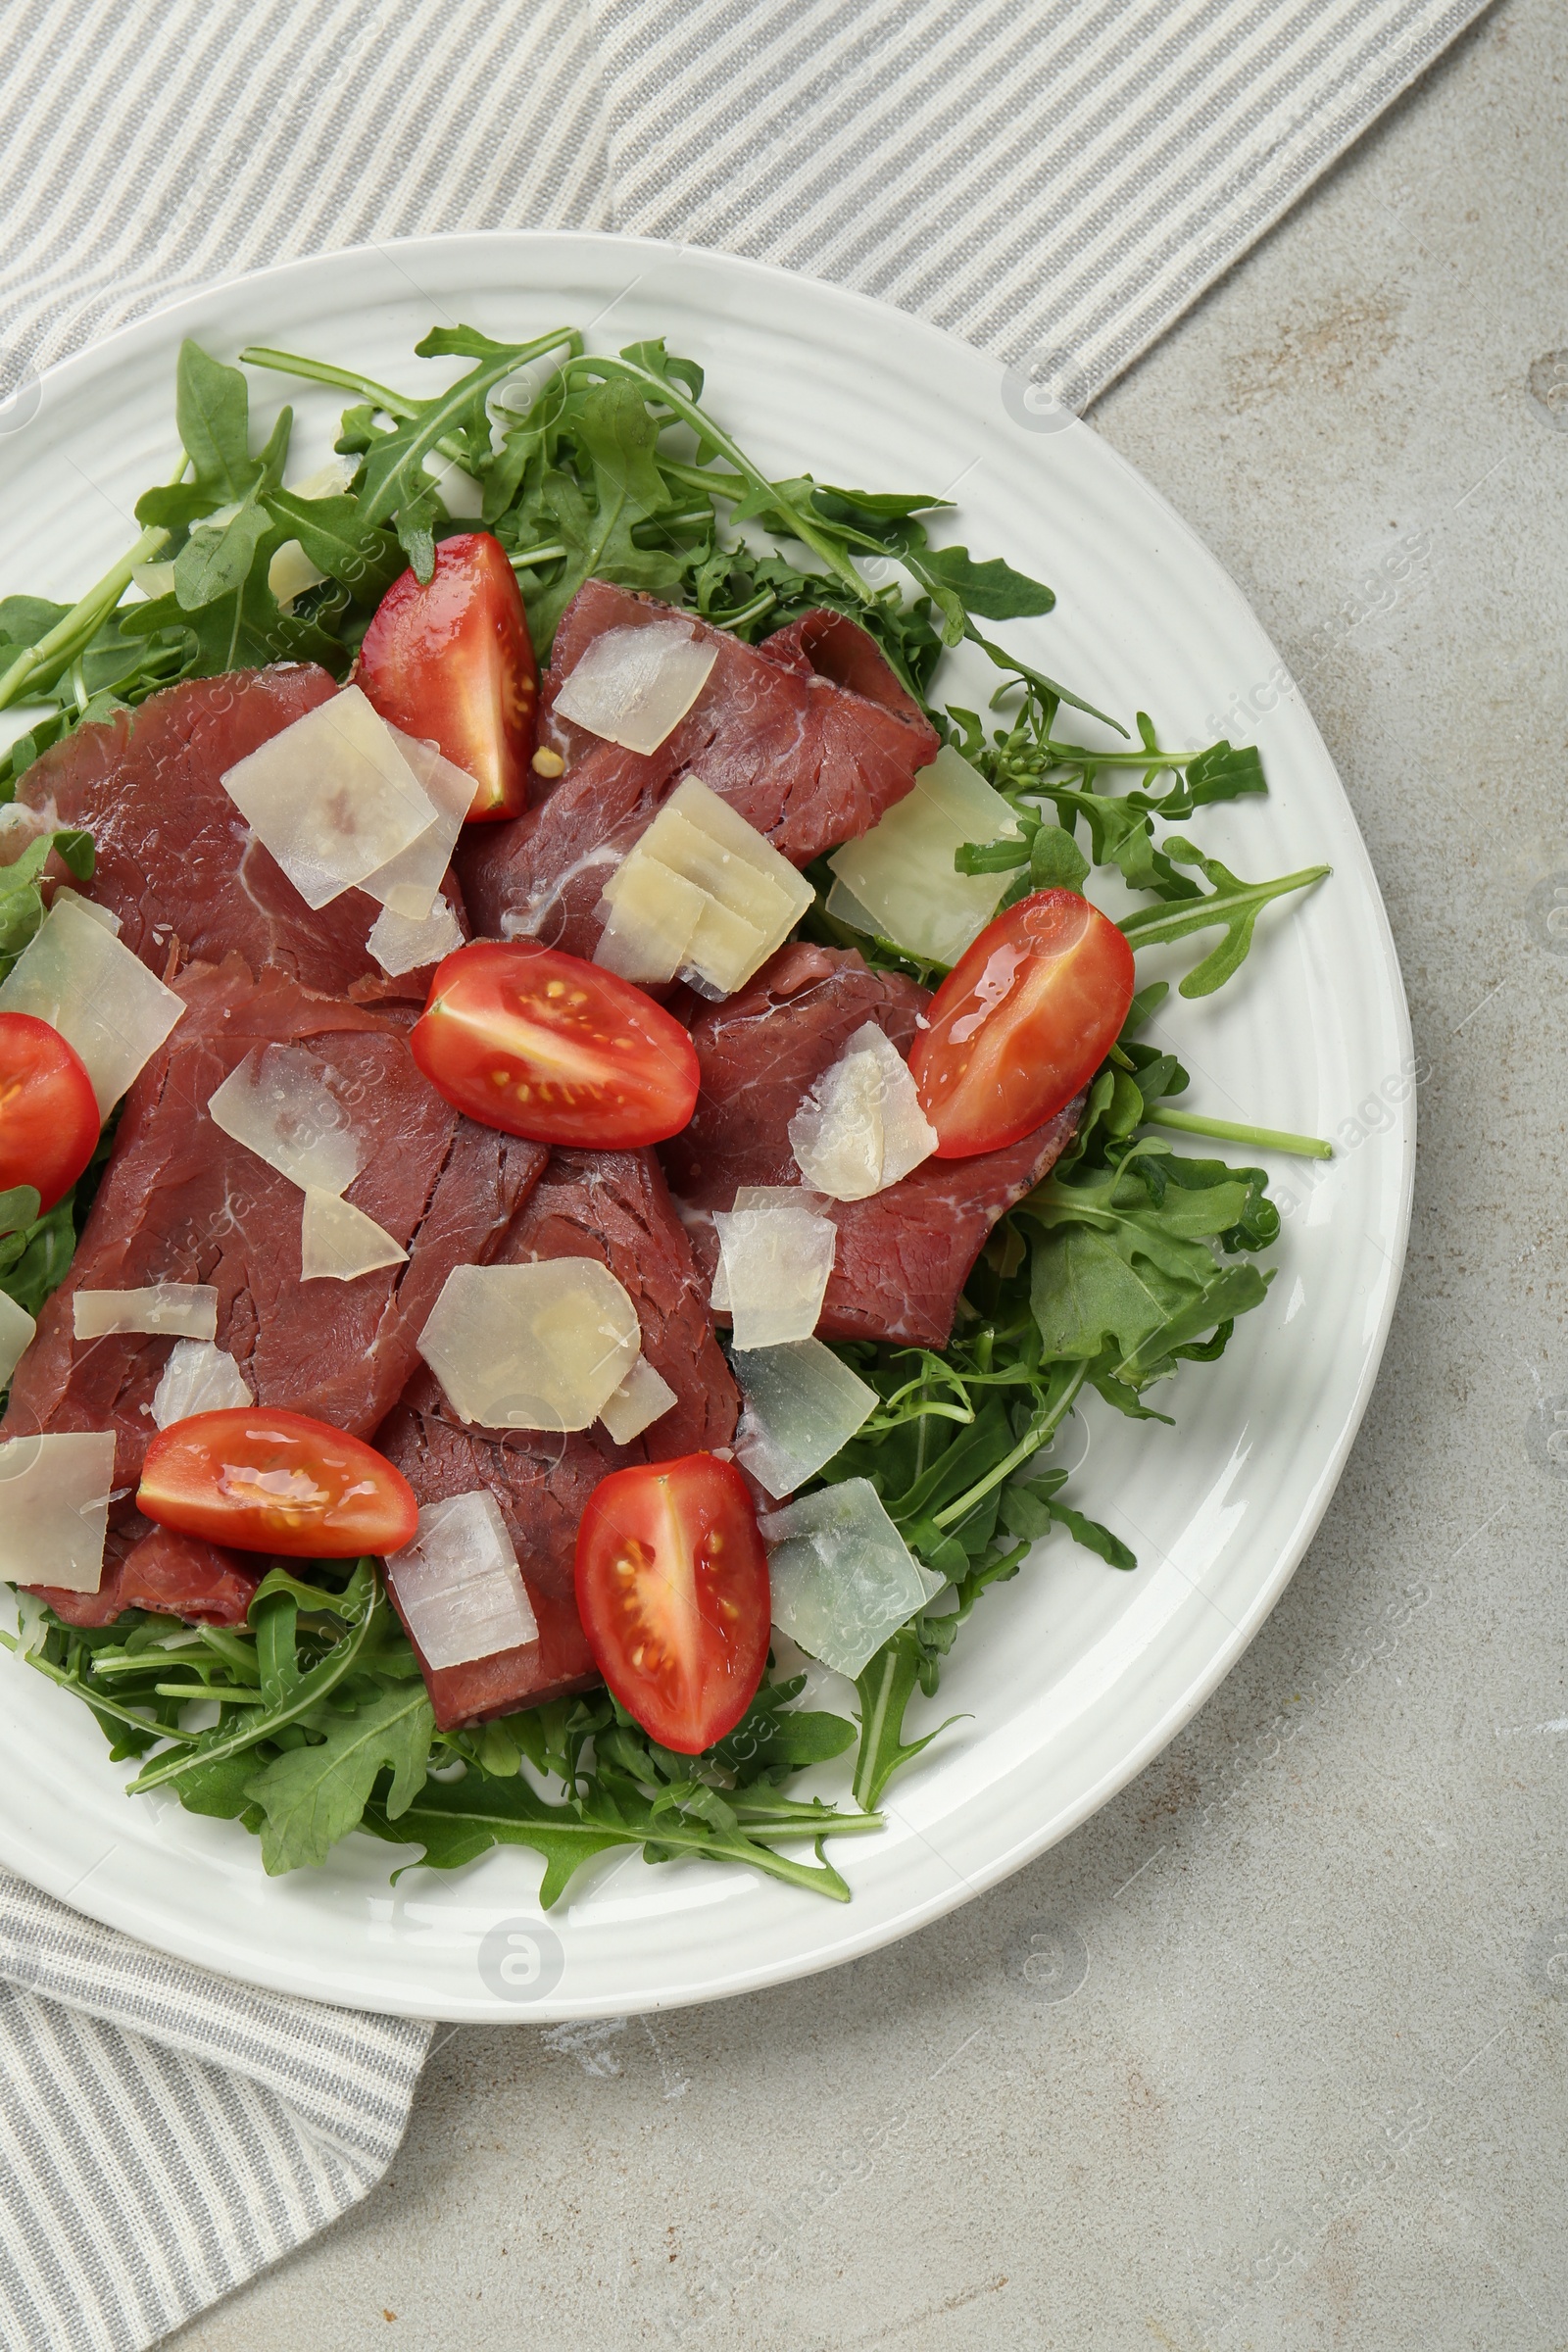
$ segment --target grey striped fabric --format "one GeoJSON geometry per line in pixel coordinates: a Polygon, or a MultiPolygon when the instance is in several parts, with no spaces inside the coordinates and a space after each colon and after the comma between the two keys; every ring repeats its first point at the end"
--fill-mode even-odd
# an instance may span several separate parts
{"type": "Polygon", "coordinates": [[[610,171],[616,227],[729,249],[840,282],[920,314],[1013,362],[1033,361],[1072,406],[1086,406],[1213,282],[1484,6],[1484,0],[807,0],[786,9],[751,0],[591,0],[607,82],[610,171]]]}
{"type": "Polygon", "coordinates": [[[81,1918],[11,1878],[0,1876],[0,2340],[9,2352],[119,2352],[148,2344],[344,2213],[380,2178],[398,2145],[432,2029],[245,1989],[164,1958],[81,1918]]]}
{"type": "MultiPolygon", "coordinates": [[[[735,250],[844,283],[927,316],[1012,362],[1081,408],[1173,321],[1481,9],[1485,0],[8,0],[0,14],[0,408],[32,371],[188,288],[304,254],[430,231],[498,227],[615,228],[735,250]]],[[[164,1959],[0,1875],[0,2331],[7,2352],[135,2352],[340,2215],[379,2178],[399,2140],[430,2030],[255,1993],[164,1959]]]]}

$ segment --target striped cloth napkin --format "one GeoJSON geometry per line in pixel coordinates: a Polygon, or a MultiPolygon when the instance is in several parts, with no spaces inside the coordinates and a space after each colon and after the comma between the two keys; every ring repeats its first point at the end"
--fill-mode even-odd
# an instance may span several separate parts
{"type": "MultiPolygon", "coordinates": [[[[432,231],[498,227],[611,228],[724,248],[838,281],[926,316],[1005,359],[1050,397],[1081,411],[1224,271],[1485,5],[1485,0],[798,0],[787,10],[762,0],[8,0],[0,140],[8,165],[6,252],[0,263],[0,433],[24,418],[29,378],[50,362],[189,288],[304,254],[432,231]]],[[[0,1875],[0,2329],[9,2352],[136,2352],[340,2215],[382,2176],[404,2127],[430,2029],[256,1993],[172,1963],[0,1875]]]]}

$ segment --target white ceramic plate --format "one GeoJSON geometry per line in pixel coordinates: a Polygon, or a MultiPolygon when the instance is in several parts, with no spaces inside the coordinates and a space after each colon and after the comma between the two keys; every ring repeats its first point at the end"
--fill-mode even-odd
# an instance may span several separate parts
{"type": "MultiPolygon", "coordinates": [[[[1265,917],[1241,980],[1161,1024],[1194,1074],[1193,1108],[1343,1139],[1332,1166],[1272,1162],[1286,1222],[1269,1301],[1243,1321],[1222,1363],[1188,1367],[1155,1397],[1178,1426],[1131,1425],[1094,1400],[1065,1438],[1080,1499],[1134,1544],[1141,1566],[1121,1576],[1060,1539],[977,1611],[924,1718],[963,1717],[892,1786],[886,1834],[832,1848],[855,1892],[847,1907],[710,1865],[600,1864],[544,1923],[536,1856],[512,1848],[452,1876],[414,1870],[392,1888],[393,1850],[357,1835],[320,1870],[268,1882],[252,1838],[157,1796],[130,1801],[86,1710],[7,1655],[0,1659],[0,1859],[28,1881],[157,1947],[246,1981],[345,2004],[456,2020],[587,2018],[709,1999],[829,1967],[906,1934],[1013,1871],[1080,1824],[1163,1747],[1239,1657],[1286,1585],[1331,1495],[1365,1406],[1392,1315],[1406,1237],[1414,1139],[1409,1028],[1394,947],[1366,851],[1323,743],[1235,585],[1172,511],[1086,424],[1031,408],[996,362],[895,311],[742,261],[612,236],[491,234],[420,241],[294,264],[181,303],[51,372],[34,414],[0,442],[0,588],[72,598],[126,546],[135,495],[171,468],[174,352],[186,333],[225,359],[253,341],[327,358],[411,388],[437,377],[411,348],[431,325],[462,319],[507,339],[574,321],[600,350],[659,334],[706,367],[710,407],[771,473],[954,496],[951,535],[1053,582],[1056,612],[1002,631],[1015,648],[1104,709],[1147,709],[1172,746],[1254,732],[1268,767],[1270,798],[1202,812],[1200,837],[1249,877],[1332,860],[1332,881],[1265,917]],[[1243,697],[1251,726],[1224,717],[1243,697]]],[[[298,466],[327,454],[339,400],[258,374],[253,415],[295,401],[298,466]]],[[[974,707],[996,679],[953,665],[942,691],[974,707]]]]}

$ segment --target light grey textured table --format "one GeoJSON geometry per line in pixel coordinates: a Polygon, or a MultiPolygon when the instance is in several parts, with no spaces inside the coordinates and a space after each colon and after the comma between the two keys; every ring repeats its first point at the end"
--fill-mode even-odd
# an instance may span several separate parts
{"type": "Polygon", "coordinates": [[[1568,346],[1568,28],[1558,0],[1509,0],[1097,412],[1098,426],[1168,494],[1230,565],[1300,677],[1364,827],[1399,944],[1426,1080],[1411,1256],[1383,1377],[1345,1483],[1297,1580],[1248,1658],[1166,1755],[1076,1837],[993,1894],[896,1948],[834,1975],[719,2007],[586,2029],[460,2031],[439,2043],[390,2181],[336,2231],[179,2337],[180,2352],[342,2352],[371,2345],[786,2352],[1066,2352],[1221,2345],[1243,2352],[1554,2352],[1568,2342],[1568,1862],[1563,1853],[1568,1365],[1565,1308],[1568,936],[1545,920],[1554,876],[1568,899],[1564,706],[1568,435],[1529,394],[1532,364],[1568,346]]]}

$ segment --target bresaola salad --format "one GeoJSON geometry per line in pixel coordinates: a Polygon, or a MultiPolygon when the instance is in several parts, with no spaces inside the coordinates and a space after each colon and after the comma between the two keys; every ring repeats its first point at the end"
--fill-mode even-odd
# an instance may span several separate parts
{"type": "Polygon", "coordinates": [[[0,601],[0,705],[25,705],[0,822],[1,1572],[19,1588],[19,1653],[91,1708],[135,1781],[259,1832],[270,1872],[319,1861],[356,1827],[451,1868],[503,1841],[543,1853],[547,1904],[601,1851],[710,1855],[847,1898],[823,1838],[872,1830],[889,1776],[926,1743],[904,1721],[981,1596],[1054,1527],[1125,1569],[1127,1548],[1066,1500],[1045,1448],[1089,1390],[1136,1419],[1183,1358],[1214,1358],[1269,1280],[1251,1261],[1279,1230],[1260,1170],[1174,1152],[1161,1129],[1325,1150],[1173,1109],[1187,1073],[1142,1034],[1167,988],[1137,985],[1136,948],[1208,935],[1182,993],[1207,994],[1244,960],[1261,908],[1326,869],[1247,883],[1167,823],[1266,788],[1254,752],[1163,749],[1143,713],[1132,737],[981,629],[1052,608],[1039,581],[928,537],[943,501],[767,480],[702,406],[701,370],[653,342],[595,357],[567,330],[511,347],[463,327],[428,337],[419,354],[470,363],[450,388],[417,398],[272,350],[241,358],[352,392],[331,467],[289,483],[290,412],[253,451],[246,376],[186,344],[178,368],[179,467],[137,505],[142,540],[75,608],[0,601]],[[995,724],[932,697],[943,650],[969,641],[1000,670],[995,724]],[[793,1774],[855,1746],[854,1807],[785,1793],[793,1774]],[[801,1703],[812,1660],[856,1686],[859,1719],[801,1703]],[[1094,903],[1092,864],[1146,895],[1119,922],[1094,903]],[[1111,732],[1111,749],[1071,740],[1065,711],[1111,732]]]}

